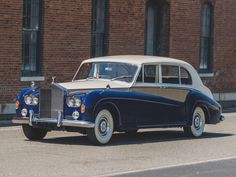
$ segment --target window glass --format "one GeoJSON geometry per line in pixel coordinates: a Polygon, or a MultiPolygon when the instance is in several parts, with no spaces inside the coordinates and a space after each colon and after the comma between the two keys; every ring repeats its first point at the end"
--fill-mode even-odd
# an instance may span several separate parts
{"type": "Polygon", "coordinates": [[[129,64],[124,63],[110,62],[109,63],[105,62],[93,62],[91,63],[84,63],[81,67],[78,73],[75,78],[75,80],[90,79],[106,79],[114,81],[118,80],[121,81],[128,82],[132,82],[134,77],[137,70],[137,66],[129,64]]]}
{"type": "Polygon", "coordinates": [[[24,0],[23,3],[23,26],[22,47],[22,75],[25,76],[35,76],[40,75],[40,48],[41,44],[40,42],[41,36],[40,32],[41,24],[40,24],[42,13],[42,4],[41,0],[24,0]]]}
{"type": "Polygon", "coordinates": [[[211,69],[213,50],[212,51],[213,46],[213,27],[214,29],[213,22],[213,7],[210,3],[206,3],[202,6],[201,23],[201,30],[200,49],[200,72],[209,72],[212,68],[211,69]]]}
{"type": "Polygon", "coordinates": [[[91,53],[92,57],[104,56],[108,54],[108,50],[109,34],[109,18],[108,14],[109,10],[109,0],[93,0],[92,3],[92,40],[91,53]]]}
{"type": "Polygon", "coordinates": [[[145,47],[145,55],[164,56],[168,56],[169,54],[169,43],[170,15],[170,5],[169,0],[147,0],[146,7],[146,18],[145,47]]]}
{"type": "Polygon", "coordinates": [[[158,77],[156,68],[158,67],[155,65],[145,65],[144,68],[144,82],[147,83],[157,83],[158,81],[158,77]]]}
{"type": "Polygon", "coordinates": [[[177,66],[167,65],[163,65],[161,66],[162,70],[162,83],[178,84],[179,84],[179,67],[177,66]]]}
{"type": "Polygon", "coordinates": [[[181,67],[180,71],[181,75],[181,84],[187,85],[191,85],[192,84],[192,80],[190,75],[188,71],[185,69],[181,67]]]}

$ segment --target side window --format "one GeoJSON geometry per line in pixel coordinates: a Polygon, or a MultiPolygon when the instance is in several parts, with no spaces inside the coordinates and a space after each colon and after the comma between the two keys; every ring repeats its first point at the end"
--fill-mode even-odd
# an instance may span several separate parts
{"type": "Polygon", "coordinates": [[[144,82],[147,83],[157,83],[158,81],[157,66],[155,65],[145,65],[144,68],[144,82]]]}
{"type": "Polygon", "coordinates": [[[176,84],[180,84],[179,81],[179,68],[178,66],[168,65],[163,65],[161,66],[162,70],[162,83],[176,84]]]}
{"type": "Polygon", "coordinates": [[[181,67],[180,71],[181,77],[181,84],[188,85],[192,85],[192,81],[191,77],[189,73],[186,69],[181,67]]]}

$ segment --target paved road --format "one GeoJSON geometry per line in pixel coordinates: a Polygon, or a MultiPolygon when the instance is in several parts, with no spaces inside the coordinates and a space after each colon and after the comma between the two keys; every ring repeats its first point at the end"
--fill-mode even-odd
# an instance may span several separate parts
{"type": "Polygon", "coordinates": [[[154,170],[150,170],[139,172],[130,173],[114,176],[117,177],[129,177],[133,176],[138,177],[235,177],[236,175],[236,159],[233,159],[229,160],[224,160],[212,162],[196,164],[192,165],[188,165],[176,167],[161,169],[154,170]]]}
{"type": "MultiPolygon", "coordinates": [[[[222,159],[232,159],[236,158],[236,113],[226,113],[226,121],[215,126],[206,126],[206,132],[202,138],[198,139],[191,139],[184,137],[181,129],[154,129],[144,132],[143,131],[134,136],[129,136],[122,134],[115,134],[110,145],[104,147],[92,146],[87,140],[87,138],[76,133],[56,132],[50,132],[47,136],[45,140],[38,142],[32,142],[25,139],[21,131],[20,127],[0,127],[0,177],[11,177],[15,176],[22,177],[37,177],[41,176],[46,177],[60,177],[65,176],[69,177],[90,176],[112,176],[126,173],[137,172],[137,176],[142,171],[149,176],[154,170],[161,170],[164,177],[166,167],[172,167],[173,173],[168,173],[168,176],[175,175],[175,169],[179,172],[180,176],[186,176],[183,172],[190,172],[196,168],[196,165],[192,165],[189,170],[184,165],[200,163],[200,170],[202,162],[213,161],[219,167],[215,170],[220,170],[218,163],[226,165],[231,164],[229,160],[219,161],[222,159]]],[[[224,175],[228,177],[233,170],[231,166],[226,167],[232,170],[224,175]]],[[[212,163],[207,163],[207,167],[212,168],[212,163]]],[[[235,159],[231,162],[235,164],[235,159]]]]}

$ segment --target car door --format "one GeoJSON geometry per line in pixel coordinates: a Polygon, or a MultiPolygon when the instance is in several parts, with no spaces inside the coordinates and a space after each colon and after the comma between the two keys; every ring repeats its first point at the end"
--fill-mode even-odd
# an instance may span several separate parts
{"type": "MultiPolygon", "coordinates": [[[[166,83],[165,77],[162,77],[162,70],[161,65],[155,64],[145,65],[143,66],[136,83],[132,88],[136,95],[137,99],[137,109],[138,115],[136,119],[136,123],[138,127],[151,127],[167,125],[172,124],[181,124],[184,122],[185,106],[184,102],[189,91],[184,89],[180,89],[179,84],[178,86],[179,80],[180,82],[179,75],[179,70],[175,79],[173,73],[177,71],[171,71],[172,77],[170,80],[175,83],[172,84],[166,83]],[[176,79],[178,79],[178,83],[177,83],[176,79]],[[161,81],[164,80],[164,83],[161,81]]],[[[164,67],[163,72],[166,72],[164,67]]]]}

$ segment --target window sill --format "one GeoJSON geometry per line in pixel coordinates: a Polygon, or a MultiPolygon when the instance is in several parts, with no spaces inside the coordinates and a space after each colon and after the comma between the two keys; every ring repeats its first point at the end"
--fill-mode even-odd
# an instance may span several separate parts
{"type": "Polygon", "coordinates": [[[201,78],[214,77],[216,75],[213,73],[199,73],[199,75],[201,78]]]}
{"type": "Polygon", "coordinates": [[[22,77],[21,76],[20,81],[24,82],[33,81],[44,81],[45,79],[45,77],[43,76],[36,76],[32,77],[22,77]]]}

